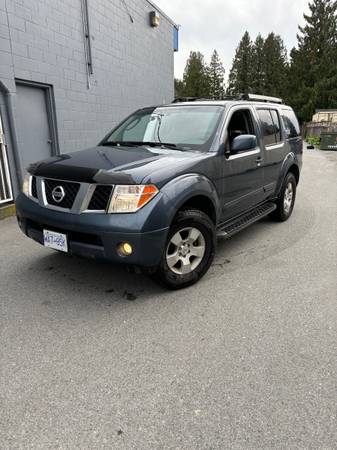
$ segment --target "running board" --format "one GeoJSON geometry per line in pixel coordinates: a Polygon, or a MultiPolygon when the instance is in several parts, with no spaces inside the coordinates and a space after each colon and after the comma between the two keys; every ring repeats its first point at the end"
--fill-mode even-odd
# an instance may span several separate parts
{"type": "Polygon", "coordinates": [[[228,238],[257,221],[268,215],[276,209],[276,203],[268,202],[242,215],[231,221],[219,226],[217,230],[217,237],[221,237],[228,238]]]}

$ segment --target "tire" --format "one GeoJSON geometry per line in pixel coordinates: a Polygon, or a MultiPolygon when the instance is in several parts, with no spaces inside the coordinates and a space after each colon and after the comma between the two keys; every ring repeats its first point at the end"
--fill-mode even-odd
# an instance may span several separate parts
{"type": "Polygon", "coordinates": [[[184,288],[192,285],[198,281],[208,270],[214,258],[216,246],[216,233],[214,224],[208,216],[199,210],[191,209],[179,211],[169,231],[167,240],[163,254],[160,263],[152,277],[160,284],[172,290],[184,288]]]}
{"type": "Polygon", "coordinates": [[[296,197],[296,190],[297,184],[296,179],[293,173],[289,172],[286,176],[283,183],[280,194],[276,203],[277,207],[275,211],[270,215],[275,221],[283,222],[289,219],[293,211],[294,206],[296,197]]]}

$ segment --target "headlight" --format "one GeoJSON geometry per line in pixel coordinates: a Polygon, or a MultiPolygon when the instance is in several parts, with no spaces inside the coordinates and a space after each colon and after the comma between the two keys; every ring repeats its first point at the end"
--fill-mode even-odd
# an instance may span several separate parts
{"type": "Polygon", "coordinates": [[[116,185],[109,206],[108,213],[132,213],[137,211],[141,208],[157,195],[158,191],[157,187],[153,185],[116,185]]]}
{"type": "Polygon", "coordinates": [[[24,176],[22,188],[22,190],[25,195],[29,196],[30,194],[31,188],[30,190],[31,184],[31,176],[27,171],[24,176]]]}

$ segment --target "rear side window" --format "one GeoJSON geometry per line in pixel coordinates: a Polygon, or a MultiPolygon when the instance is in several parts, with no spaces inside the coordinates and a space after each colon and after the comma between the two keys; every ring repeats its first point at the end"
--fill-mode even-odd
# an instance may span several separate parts
{"type": "Polygon", "coordinates": [[[277,111],[275,110],[270,110],[271,115],[273,120],[274,125],[275,137],[277,144],[279,141],[280,143],[282,139],[281,136],[281,128],[279,115],[277,111]]]}
{"type": "MultiPolygon", "coordinates": [[[[265,146],[272,145],[276,143],[276,142],[281,139],[276,139],[277,130],[277,126],[274,123],[271,113],[271,111],[267,109],[258,109],[257,112],[260,119],[261,125],[263,142],[265,146]]],[[[279,123],[278,121],[278,133],[280,132],[279,127],[280,129],[279,123]]]]}
{"type": "Polygon", "coordinates": [[[292,138],[297,137],[301,135],[300,127],[297,119],[295,113],[291,110],[282,110],[282,116],[285,128],[286,136],[288,138],[292,138]]]}

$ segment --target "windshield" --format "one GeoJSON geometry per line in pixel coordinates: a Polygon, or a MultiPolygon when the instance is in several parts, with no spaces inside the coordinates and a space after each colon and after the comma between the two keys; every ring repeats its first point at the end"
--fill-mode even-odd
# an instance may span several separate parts
{"type": "Polygon", "coordinates": [[[218,124],[223,111],[223,107],[213,106],[176,106],[172,107],[164,107],[152,108],[141,110],[132,115],[116,128],[103,142],[104,145],[114,145],[131,144],[158,145],[166,146],[180,150],[187,150],[208,151],[213,139],[218,124]]]}

